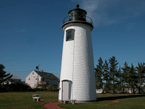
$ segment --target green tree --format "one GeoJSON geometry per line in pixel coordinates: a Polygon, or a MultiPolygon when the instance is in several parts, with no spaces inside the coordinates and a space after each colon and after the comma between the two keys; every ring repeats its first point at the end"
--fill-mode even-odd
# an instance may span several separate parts
{"type": "Polygon", "coordinates": [[[114,72],[115,80],[114,78],[115,84],[115,90],[116,88],[119,92],[121,89],[121,84],[120,77],[121,71],[121,67],[119,67],[119,68],[116,72],[115,74],[114,72]]]}
{"type": "Polygon", "coordinates": [[[137,87],[138,79],[137,75],[136,70],[133,65],[132,63],[128,73],[129,75],[127,79],[128,82],[130,87],[133,89],[133,93],[135,93],[135,88],[137,87]]]}
{"type": "Polygon", "coordinates": [[[97,90],[98,89],[102,88],[104,83],[103,82],[103,77],[102,79],[103,75],[103,72],[104,74],[103,69],[103,62],[101,56],[98,61],[98,64],[96,68],[95,67],[95,71],[96,85],[97,90]]]}
{"type": "Polygon", "coordinates": [[[120,75],[120,79],[121,85],[123,89],[123,93],[124,93],[124,89],[127,85],[128,81],[127,82],[128,75],[129,67],[126,61],[125,60],[124,67],[122,69],[123,71],[120,75]]]}
{"type": "Polygon", "coordinates": [[[111,84],[109,76],[109,69],[107,60],[105,60],[104,67],[104,79],[106,82],[104,86],[104,91],[106,91],[108,93],[111,89],[111,84]]]}
{"type": "Polygon", "coordinates": [[[138,75],[138,81],[139,83],[138,88],[140,94],[141,92],[141,84],[142,86],[145,81],[145,63],[138,63],[138,66],[136,67],[138,72],[137,77],[138,75]]]}
{"type": "Polygon", "coordinates": [[[110,70],[109,73],[110,79],[112,83],[112,90],[114,94],[115,92],[115,74],[117,71],[117,67],[118,63],[116,59],[115,60],[115,56],[111,56],[113,57],[109,59],[110,66],[110,70]]]}
{"type": "Polygon", "coordinates": [[[3,64],[0,64],[0,86],[1,84],[1,83],[11,78],[13,75],[10,75],[10,73],[6,74],[5,70],[4,72],[4,68],[5,68],[3,64]]]}

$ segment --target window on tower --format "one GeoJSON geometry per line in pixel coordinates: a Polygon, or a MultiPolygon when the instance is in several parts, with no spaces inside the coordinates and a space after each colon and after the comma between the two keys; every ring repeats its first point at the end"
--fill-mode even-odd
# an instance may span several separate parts
{"type": "Polygon", "coordinates": [[[66,41],[69,41],[74,40],[74,31],[76,30],[72,29],[70,29],[66,31],[66,41]]]}

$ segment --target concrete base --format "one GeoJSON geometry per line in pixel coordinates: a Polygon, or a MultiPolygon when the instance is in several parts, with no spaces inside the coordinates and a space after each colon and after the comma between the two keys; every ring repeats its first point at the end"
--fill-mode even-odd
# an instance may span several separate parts
{"type": "Polygon", "coordinates": [[[79,100],[81,101],[77,100],[69,100],[65,101],[61,100],[57,100],[60,102],[65,102],[63,103],[67,102],[71,102],[72,104],[79,103],[87,103],[96,102],[97,100],[98,99],[94,100],[91,100],[87,101],[79,100]]]}
{"type": "Polygon", "coordinates": [[[91,100],[87,101],[79,100],[81,101],[77,100],[76,99],[75,103],[87,103],[96,102],[98,100],[91,100]]]}

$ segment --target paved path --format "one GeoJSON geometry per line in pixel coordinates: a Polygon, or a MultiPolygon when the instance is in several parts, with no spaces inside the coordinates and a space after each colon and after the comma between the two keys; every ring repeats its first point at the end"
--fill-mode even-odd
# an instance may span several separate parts
{"type": "Polygon", "coordinates": [[[109,103],[116,103],[120,101],[117,100],[113,100],[113,101],[109,103]]]}
{"type": "MultiPolygon", "coordinates": [[[[64,109],[66,108],[61,108],[56,105],[61,103],[63,102],[49,102],[46,104],[44,104],[44,107],[48,109],[64,109]]],[[[47,102],[42,99],[40,99],[40,101],[45,102],[47,102]]]]}
{"type": "Polygon", "coordinates": [[[46,104],[44,104],[45,109],[46,108],[51,109],[64,109],[66,108],[61,108],[56,105],[61,103],[59,102],[50,102],[46,104]]]}

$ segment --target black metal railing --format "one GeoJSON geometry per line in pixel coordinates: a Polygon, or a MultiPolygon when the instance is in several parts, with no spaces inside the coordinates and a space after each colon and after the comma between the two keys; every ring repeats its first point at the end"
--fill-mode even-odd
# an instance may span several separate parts
{"type": "MultiPolygon", "coordinates": [[[[80,20],[70,20],[69,16],[65,17],[63,20],[63,24],[70,21],[82,21],[80,20]]],[[[90,17],[86,16],[85,22],[87,22],[91,24],[93,24],[93,21],[90,17]]]]}

